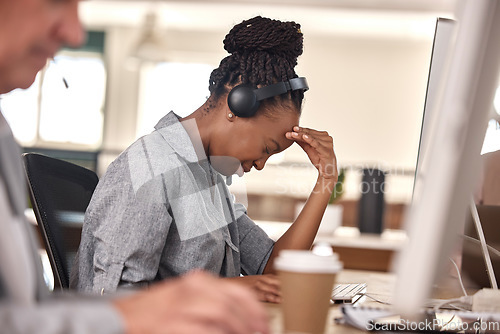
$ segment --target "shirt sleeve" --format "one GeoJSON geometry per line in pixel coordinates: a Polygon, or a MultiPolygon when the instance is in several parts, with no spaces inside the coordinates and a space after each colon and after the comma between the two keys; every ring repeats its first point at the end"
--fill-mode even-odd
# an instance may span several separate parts
{"type": "Polygon", "coordinates": [[[78,298],[74,298],[66,300],[58,300],[57,298],[50,301],[42,302],[32,306],[22,306],[18,304],[11,303],[5,300],[0,303],[0,322],[2,326],[1,332],[7,334],[13,333],[20,334],[82,334],[86,333],[101,334],[112,334],[125,332],[123,320],[120,314],[113,308],[109,302],[102,301],[83,301],[78,298]]]}
{"type": "MultiPolygon", "coordinates": [[[[160,260],[172,219],[168,211],[168,205],[164,188],[164,175],[156,175],[141,182],[140,186],[136,186],[134,182],[138,172],[129,168],[130,163],[123,157],[110,167],[97,188],[86,214],[80,249],[80,262],[78,272],[78,289],[100,293],[114,292],[119,287],[128,287],[141,286],[153,281],[157,274],[160,260]]],[[[147,170],[147,165],[143,167],[147,170]]]]}
{"type": "Polygon", "coordinates": [[[242,272],[247,275],[261,275],[268,261],[274,246],[274,241],[257,225],[245,214],[241,214],[237,220],[238,229],[240,240],[239,249],[240,247],[240,256],[242,272]]]}

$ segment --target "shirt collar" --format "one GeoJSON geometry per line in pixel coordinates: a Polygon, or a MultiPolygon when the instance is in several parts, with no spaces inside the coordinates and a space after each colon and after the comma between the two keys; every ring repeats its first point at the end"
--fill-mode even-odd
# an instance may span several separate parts
{"type": "Polygon", "coordinates": [[[174,151],[185,159],[190,162],[197,162],[202,160],[206,160],[206,156],[195,119],[191,119],[182,121],[179,121],[180,117],[171,111],[160,119],[155,128],[162,136],[167,143],[171,146],[174,151]],[[189,142],[193,145],[185,145],[189,142]]]}

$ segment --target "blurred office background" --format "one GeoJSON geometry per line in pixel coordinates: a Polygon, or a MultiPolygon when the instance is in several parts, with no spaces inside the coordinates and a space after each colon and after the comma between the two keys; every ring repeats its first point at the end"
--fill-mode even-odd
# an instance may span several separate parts
{"type": "MultiPolygon", "coordinates": [[[[384,224],[386,228],[399,228],[404,209],[411,199],[436,17],[454,18],[455,0],[308,0],[146,1],[113,1],[95,0],[81,2],[81,15],[88,36],[86,45],[77,50],[62,50],[38,76],[33,86],[27,90],[14,92],[1,99],[0,104],[13,129],[15,135],[26,151],[35,151],[76,162],[103,174],[111,161],[137,138],[151,131],[158,120],[171,109],[183,117],[195,110],[208,96],[208,79],[210,73],[226,55],[222,42],[231,27],[245,19],[258,15],[301,23],[304,36],[304,54],[299,58],[296,70],[299,75],[307,77],[310,87],[306,95],[301,125],[328,131],[334,138],[339,167],[346,171],[343,193],[338,203],[344,206],[343,225],[355,226],[357,219],[357,207],[362,191],[362,168],[377,168],[385,171],[384,198],[386,205],[384,224]]],[[[270,160],[263,171],[254,171],[235,181],[235,186],[246,189],[249,213],[254,219],[270,221],[293,221],[296,206],[307,197],[315,182],[316,172],[299,146],[294,146],[270,160]]],[[[500,142],[498,124],[492,123],[484,150],[495,150],[500,142]]]]}

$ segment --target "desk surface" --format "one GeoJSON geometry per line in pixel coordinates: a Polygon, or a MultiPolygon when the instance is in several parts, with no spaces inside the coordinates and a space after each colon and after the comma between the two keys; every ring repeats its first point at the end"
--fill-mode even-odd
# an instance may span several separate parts
{"type": "MultiPolygon", "coordinates": [[[[366,297],[362,298],[355,304],[377,308],[389,308],[393,294],[393,290],[396,282],[396,276],[394,273],[359,270],[353,270],[345,269],[339,275],[337,279],[337,283],[367,283],[366,297]]],[[[456,298],[462,295],[458,280],[453,275],[447,274],[434,286],[436,290],[432,292],[431,298],[438,298],[433,301],[438,302],[443,299],[456,298]]],[[[342,317],[340,305],[331,305],[329,312],[325,334],[336,333],[361,333],[365,332],[356,328],[346,325],[336,323],[335,319],[342,317]]],[[[271,332],[274,334],[283,333],[281,307],[277,304],[265,303],[270,316],[271,332]]]]}
{"type": "MultiPolygon", "coordinates": [[[[405,231],[401,230],[394,230],[386,229],[381,235],[373,234],[361,234],[357,228],[341,226],[342,227],[337,228],[334,233],[328,235],[322,234],[318,234],[315,241],[318,242],[329,242],[332,246],[380,250],[397,251],[403,246],[407,239],[405,231]]],[[[285,222],[255,221],[272,239],[277,240],[291,225],[291,223],[285,222]]]]}
{"type": "MultiPolygon", "coordinates": [[[[395,276],[391,273],[384,273],[367,271],[345,270],[338,275],[337,283],[354,283],[363,282],[367,283],[367,294],[372,297],[385,302],[390,302],[390,300],[395,282],[395,276]]],[[[361,333],[363,332],[350,326],[335,323],[335,319],[341,317],[340,305],[334,305],[330,307],[327,323],[327,329],[324,333],[361,333]]],[[[276,334],[283,333],[282,326],[282,318],[280,305],[274,304],[266,303],[266,307],[269,313],[272,332],[276,334]]],[[[360,303],[366,306],[383,307],[383,304],[376,302],[366,297],[360,303]]]]}

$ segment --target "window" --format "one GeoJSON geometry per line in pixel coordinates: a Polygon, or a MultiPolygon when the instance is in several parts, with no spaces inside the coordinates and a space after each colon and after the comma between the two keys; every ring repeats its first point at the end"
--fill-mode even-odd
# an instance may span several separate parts
{"type": "Polygon", "coordinates": [[[5,117],[9,123],[17,140],[24,145],[30,146],[34,144],[37,136],[38,118],[38,100],[40,81],[40,72],[31,87],[25,90],[16,89],[7,94],[2,95],[0,102],[0,106],[5,117]]]}
{"type": "Polygon", "coordinates": [[[100,145],[102,135],[103,119],[103,108],[105,93],[106,72],[102,58],[94,54],[79,54],[75,55],[60,55],[55,58],[55,65],[52,61],[45,73],[41,93],[39,132],[39,138],[44,142],[71,143],[91,147],[96,147],[100,145]],[[68,85],[67,89],[63,81],[63,76],[68,85]]]}
{"type": "Polygon", "coordinates": [[[103,56],[103,49],[104,33],[89,32],[87,45],[77,50],[62,50],[38,75],[32,86],[24,91],[19,89],[3,96],[0,105],[3,112],[12,128],[15,138],[24,146],[59,147],[78,149],[96,149],[100,144],[102,139],[103,119],[103,112],[106,84],[106,71],[103,56]]]}
{"type": "Polygon", "coordinates": [[[495,151],[500,150],[500,127],[499,123],[495,120],[491,119],[488,124],[484,141],[482,148],[481,154],[484,154],[495,151]]]}
{"type": "Polygon", "coordinates": [[[154,65],[143,65],[141,72],[141,89],[139,97],[139,113],[137,125],[137,133],[139,137],[152,131],[157,122],[170,111],[174,111],[178,115],[182,117],[189,115],[193,112],[205,102],[209,95],[208,87],[210,75],[213,69],[213,65],[197,63],[182,63],[173,62],[169,63],[161,63],[154,65]]]}
{"type": "MultiPolygon", "coordinates": [[[[141,91],[139,97],[139,115],[137,124],[137,138],[151,132],[158,121],[170,111],[174,111],[178,115],[182,117],[187,116],[193,112],[205,102],[209,95],[208,87],[210,75],[214,67],[210,64],[170,62],[168,63],[161,63],[154,65],[142,65],[141,78],[141,91]]],[[[280,164],[284,159],[284,152],[272,156],[267,162],[271,164],[280,164]]]]}
{"type": "Polygon", "coordinates": [[[484,154],[495,151],[500,150],[500,91],[500,87],[498,87],[496,93],[494,100],[494,109],[496,113],[494,115],[495,118],[489,121],[484,140],[482,149],[481,154],[484,154]]]}

